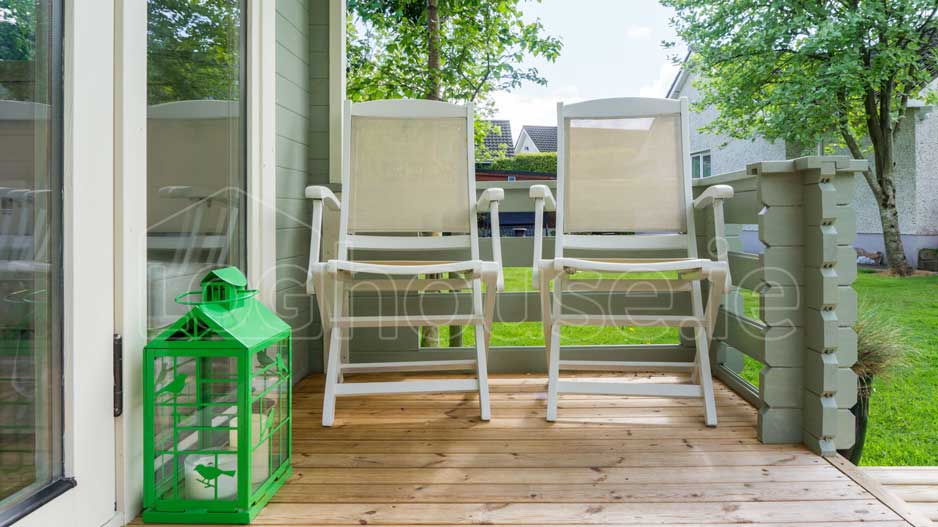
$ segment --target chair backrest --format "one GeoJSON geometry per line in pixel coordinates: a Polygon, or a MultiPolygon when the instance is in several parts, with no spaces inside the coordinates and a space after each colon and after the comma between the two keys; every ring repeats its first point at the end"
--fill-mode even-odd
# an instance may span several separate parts
{"type": "Polygon", "coordinates": [[[616,98],[589,101],[566,105],[558,103],[558,160],[556,256],[562,257],[564,249],[593,250],[667,250],[696,258],[696,244],[693,220],[689,147],[688,104],[686,99],[616,98]]]}
{"type": "Polygon", "coordinates": [[[473,260],[478,258],[472,105],[460,105],[424,100],[384,100],[360,103],[345,102],[342,175],[342,201],[339,237],[339,259],[348,259],[348,249],[377,250],[417,250],[470,249],[473,260]],[[413,236],[422,233],[450,233],[450,236],[413,236]]]}

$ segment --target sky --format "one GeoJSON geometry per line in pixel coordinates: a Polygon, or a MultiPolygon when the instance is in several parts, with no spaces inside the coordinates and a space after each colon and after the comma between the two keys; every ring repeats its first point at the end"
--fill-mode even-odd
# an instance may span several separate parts
{"type": "Polygon", "coordinates": [[[548,82],[546,86],[527,83],[511,92],[500,92],[493,96],[496,107],[494,118],[511,120],[513,138],[517,139],[522,125],[556,125],[556,103],[609,97],[636,96],[664,97],[678,69],[668,61],[669,51],[662,48],[661,41],[677,39],[668,23],[673,11],[662,6],[655,0],[544,0],[540,2],[528,1],[522,5],[527,20],[541,19],[547,34],[561,38],[564,44],[560,56],[554,64],[540,59],[527,61],[523,64],[536,66],[541,74],[548,82]]]}

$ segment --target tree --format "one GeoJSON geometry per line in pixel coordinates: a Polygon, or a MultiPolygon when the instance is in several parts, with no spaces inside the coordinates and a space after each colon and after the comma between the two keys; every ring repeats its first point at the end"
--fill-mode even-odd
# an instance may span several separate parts
{"type": "MultiPolygon", "coordinates": [[[[559,55],[561,44],[559,39],[545,35],[541,21],[524,22],[519,5],[525,0],[349,0],[347,5],[351,15],[347,32],[347,95],[352,100],[411,98],[475,103],[477,107],[474,139],[477,160],[489,160],[499,155],[485,148],[484,139],[493,128],[481,118],[492,113],[488,97],[494,92],[516,88],[526,81],[547,84],[536,68],[520,66],[526,57],[542,57],[553,62],[559,55]]],[[[435,328],[422,328],[422,345],[435,345],[437,338],[435,328]]],[[[460,327],[450,327],[450,346],[461,345],[460,327]]]]}
{"type": "Polygon", "coordinates": [[[240,87],[240,68],[239,33],[241,18],[240,2],[236,0],[148,0],[148,103],[153,104],[183,100],[238,100],[240,87]]]}
{"type": "Polygon", "coordinates": [[[559,55],[562,45],[559,39],[546,35],[540,21],[524,22],[520,6],[525,0],[349,0],[348,7],[352,17],[349,24],[347,53],[348,70],[347,93],[352,100],[396,98],[422,98],[461,102],[486,103],[490,93],[519,87],[524,82],[547,84],[536,68],[520,65],[528,57],[542,57],[553,62],[559,55]]]}
{"type": "Polygon", "coordinates": [[[34,60],[35,50],[36,13],[37,7],[34,0],[6,0],[0,8],[0,61],[27,61],[34,60]]]}
{"type": "Polygon", "coordinates": [[[703,95],[698,107],[714,106],[720,114],[706,129],[738,138],[749,138],[757,135],[801,145],[812,145],[832,141],[845,148],[857,159],[865,159],[871,148],[875,167],[864,175],[878,204],[889,266],[901,276],[910,273],[902,244],[896,200],[896,165],[895,138],[907,119],[907,101],[921,97],[938,68],[938,40],[938,0],[660,0],[677,11],[671,24],[693,52],[685,65],[698,76],[697,86],[703,95]]]}
{"type": "Polygon", "coordinates": [[[50,18],[48,5],[39,5],[33,0],[6,0],[0,4],[0,99],[24,101],[33,101],[37,97],[36,88],[37,64],[37,34],[38,24],[50,18]]]}

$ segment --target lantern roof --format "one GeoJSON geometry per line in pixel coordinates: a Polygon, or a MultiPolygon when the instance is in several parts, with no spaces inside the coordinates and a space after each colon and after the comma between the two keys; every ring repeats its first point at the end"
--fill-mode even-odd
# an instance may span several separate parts
{"type": "Polygon", "coordinates": [[[203,285],[208,282],[219,280],[237,287],[247,287],[247,280],[243,273],[236,267],[226,267],[213,270],[207,273],[200,283],[203,285]]]}
{"type": "MultiPolygon", "coordinates": [[[[211,271],[202,279],[202,284],[219,280],[223,281],[235,287],[240,298],[237,303],[210,301],[182,302],[193,306],[188,312],[164,330],[147,345],[162,348],[180,346],[190,346],[198,342],[217,342],[232,341],[240,348],[251,349],[285,337],[290,334],[290,326],[283,321],[271,310],[253,296],[254,291],[245,290],[246,280],[241,272],[235,268],[225,268],[211,271]]],[[[198,294],[197,290],[186,294],[198,294]]]]}

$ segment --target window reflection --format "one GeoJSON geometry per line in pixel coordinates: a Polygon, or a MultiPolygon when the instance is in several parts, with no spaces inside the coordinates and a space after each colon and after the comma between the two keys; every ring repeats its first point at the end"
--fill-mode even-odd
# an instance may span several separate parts
{"type": "Polygon", "coordinates": [[[211,268],[228,265],[244,266],[244,149],[245,137],[243,114],[243,13],[241,0],[148,0],[148,155],[147,166],[149,327],[154,330],[171,322],[185,311],[172,300],[179,293],[197,288],[198,280],[211,268]]]}
{"type": "Polygon", "coordinates": [[[60,110],[61,56],[60,5],[50,0],[0,0],[0,475],[0,515],[61,475],[61,278],[61,181],[61,123],[60,110]]]}

